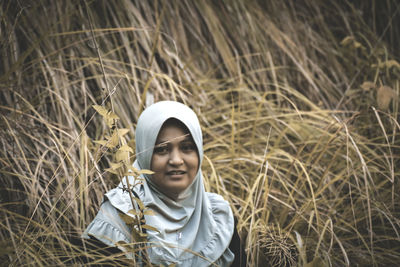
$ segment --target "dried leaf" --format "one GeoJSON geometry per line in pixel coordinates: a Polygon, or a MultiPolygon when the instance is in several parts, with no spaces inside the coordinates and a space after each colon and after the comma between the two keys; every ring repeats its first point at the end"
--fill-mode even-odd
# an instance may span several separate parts
{"type": "Polygon", "coordinates": [[[104,170],[110,173],[114,173],[113,174],[119,175],[118,171],[111,168],[107,168],[104,170]]]}
{"type": "Polygon", "coordinates": [[[130,176],[134,176],[136,177],[140,175],[139,172],[139,170],[131,165],[131,167],[130,165],[127,169],[131,172],[129,174],[130,176]]]}
{"type": "Polygon", "coordinates": [[[125,144],[126,145],[121,146],[119,149],[120,151],[124,151],[133,153],[133,149],[129,146],[125,144]]]}
{"type": "Polygon", "coordinates": [[[387,61],[386,62],[386,66],[389,68],[395,67],[396,69],[400,69],[400,63],[395,60],[389,60],[387,61]]]}
{"type": "Polygon", "coordinates": [[[128,211],[128,213],[133,215],[138,216],[140,215],[139,212],[135,211],[137,210],[132,209],[128,211]]]}
{"type": "Polygon", "coordinates": [[[135,139],[130,139],[128,142],[128,146],[132,148],[133,149],[135,149],[135,139]]]}
{"type": "Polygon", "coordinates": [[[373,89],[375,88],[375,84],[373,82],[365,81],[361,86],[362,89],[366,91],[370,91],[368,90],[373,89]]]}
{"type": "Polygon", "coordinates": [[[122,161],[129,160],[129,152],[125,151],[118,150],[115,154],[115,157],[116,161],[119,161],[117,162],[122,161]]]}
{"type": "Polygon", "coordinates": [[[154,172],[150,170],[144,169],[140,170],[137,172],[140,174],[153,174],[154,172]]]}
{"type": "Polygon", "coordinates": [[[129,132],[129,129],[123,128],[119,129],[118,128],[118,133],[119,137],[123,137],[125,135],[129,132]]]}
{"type": "Polygon", "coordinates": [[[103,146],[104,146],[108,143],[107,142],[106,140],[96,140],[92,142],[102,145],[103,146]]]}
{"type": "Polygon", "coordinates": [[[382,69],[385,68],[391,69],[390,68],[400,69],[400,63],[395,60],[386,60],[388,61],[380,62],[378,63],[380,64],[372,64],[372,65],[373,68],[378,67],[382,69]]]}
{"type": "Polygon", "coordinates": [[[106,142],[106,147],[111,148],[115,148],[118,144],[119,143],[118,132],[116,131],[115,130],[110,138],[109,137],[107,144],[106,142]]]}
{"type": "Polygon", "coordinates": [[[115,243],[117,246],[121,246],[124,247],[128,245],[129,244],[124,241],[118,241],[115,243]]]}
{"type": "Polygon", "coordinates": [[[93,105],[93,108],[103,117],[106,122],[109,128],[110,127],[115,123],[115,121],[119,119],[119,117],[113,112],[109,110],[108,110],[102,106],[98,105],[93,105]]]}
{"type": "Polygon", "coordinates": [[[115,113],[110,110],[108,110],[105,108],[101,106],[97,105],[93,105],[93,106],[99,114],[108,119],[119,119],[119,118],[115,113]]]}
{"type": "Polygon", "coordinates": [[[132,237],[135,242],[139,242],[144,241],[147,239],[147,234],[143,233],[135,228],[132,228],[131,234],[132,232],[132,237]]]}
{"type": "Polygon", "coordinates": [[[128,225],[131,225],[136,223],[136,220],[130,216],[123,213],[119,212],[119,215],[122,220],[128,225]]]}
{"type": "Polygon", "coordinates": [[[340,43],[343,46],[348,47],[352,49],[356,49],[361,48],[359,49],[364,50],[366,49],[360,42],[356,41],[354,37],[350,36],[345,37],[340,43]]]}
{"type": "Polygon", "coordinates": [[[158,232],[160,232],[158,229],[152,226],[145,224],[146,225],[142,225],[141,227],[146,229],[158,232]]]}
{"type": "Polygon", "coordinates": [[[133,197],[133,198],[139,206],[140,210],[144,210],[145,208],[145,207],[143,203],[139,198],[133,197]]]}
{"type": "Polygon", "coordinates": [[[146,209],[143,213],[145,215],[152,216],[156,215],[155,214],[154,210],[148,209],[146,209]]]}
{"type": "Polygon", "coordinates": [[[342,46],[346,46],[350,44],[354,39],[352,36],[348,36],[344,38],[340,43],[342,46]]]}
{"type": "Polygon", "coordinates": [[[119,241],[115,243],[118,246],[123,247],[126,252],[131,252],[135,253],[136,250],[128,243],[127,243],[124,241],[119,241]]]}
{"type": "Polygon", "coordinates": [[[394,90],[388,86],[382,86],[378,89],[377,94],[377,102],[379,109],[383,110],[387,110],[389,107],[390,101],[397,96],[394,90]]]}
{"type": "Polygon", "coordinates": [[[145,179],[138,176],[136,176],[131,172],[124,172],[122,175],[122,176],[133,177],[135,182],[137,182],[133,185],[131,184],[132,187],[134,187],[139,184],[142,184],[142,181],[146,180],[145,179]]]}
{"type": "Polygon", "coordinates": [[[113,128],[111,127],[115,124],[116,120],[114,119],[109,119],[105,118],[106,123],[109,128],[113,128]]]}
{"type": "Polygon", "coordinates": [[[123,166],[123,164],[119,162],[115,163],[112,162],[110,163],[111,167],[110,168],[114,170],[115,170],[123,166]]]}
{"type": "Polygon", "coordinates": [[[123,164],[121,162],[115,163],[111,162],[110,164],[110,168],[104,169],[108,172],[118,175],[121,174],[118,171],[119,168],[123,167],[123,164]]]}
{"type": "Polygon", "coordinates": [[[108,110],[105,108],[99,105],[95,105],[91,106],[102,116],[103,116],[103,117],[107,115],[108,110]]]}

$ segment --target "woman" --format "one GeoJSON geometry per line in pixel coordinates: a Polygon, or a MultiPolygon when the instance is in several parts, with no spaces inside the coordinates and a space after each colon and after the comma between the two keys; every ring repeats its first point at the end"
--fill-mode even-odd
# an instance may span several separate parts
{"type": "MultiPolygon", "coordinates": [[[[136,136],[136,153],[137,159],[134,163],[134,167],[140,170],[146,169],[153,170],[153,174],[142,174],[143,182],[131,188],[133,192],[153,214],[145,215],[145,223],[158,230],[147,230],[148,247],[147,252],[152,264],[176,264],[176,266],[209,266],[215,264],[219,266],[231,266],[234,261],[237,266],[240,260],[245,260],[238,249],[240,242],[234,224],[234,218],[229,203],[219,195],[205,191],[200,167],[203,159],[202,133],[197,116],[190,108],[178,102],[170,101],[163,101],[152,105],[143,111],[137,123],[136,136]]],[[[83,234],[84,238],[94,237],[109,246],[116,246],[117,242],[133,243],[129,228],[121,218],[118,213],[129,215],[128,211],[134,209],[125,179],[120,185],[105,194],[105,199],[96,217],[87,228],[83,234]]],[[[128,177],[130,186],[135,185],[134,177],[128,177]]]]}

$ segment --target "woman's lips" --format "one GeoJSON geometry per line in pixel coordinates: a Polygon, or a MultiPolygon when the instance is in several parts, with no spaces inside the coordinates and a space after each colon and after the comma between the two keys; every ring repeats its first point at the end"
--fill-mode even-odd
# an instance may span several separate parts
{"type": "Polygon", "coordinates": [[[184,171],[179,170],[176,170],[172,171],[168,171],[166,174],[172,178],[181,178],[187,173],[184,171]]]}

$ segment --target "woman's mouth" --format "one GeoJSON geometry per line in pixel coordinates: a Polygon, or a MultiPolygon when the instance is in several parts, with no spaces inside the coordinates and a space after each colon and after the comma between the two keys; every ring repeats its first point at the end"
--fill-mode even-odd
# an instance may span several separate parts
{"type": "Polygon", "coordinates": [[[172,171],[168,171],[166,174],[171,177],[174,178],[180,178],[185,174],[187,173],[184,171],[178,170],[174,170],[172,171]]]}

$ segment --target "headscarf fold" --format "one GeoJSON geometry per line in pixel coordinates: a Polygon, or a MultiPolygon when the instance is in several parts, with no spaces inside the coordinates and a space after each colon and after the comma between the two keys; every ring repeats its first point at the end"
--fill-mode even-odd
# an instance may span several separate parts
{"type": "MultiPolygon", "coordinates": [[[[132,188],[140,198],[144,205],[154,211],[155,215],[145,215],[146,224],[155,227],[158,231],[147,230],[150,247],[148,253],[153,264],[169,264],[174,263],[178,266],[208,266],[214,263],[220,266],[229,266],[234,257],[228,247],[232,238],[234,225],[233,215],[229,205],[220,195],[205,192],[201,168],[201,164],[203,157],[203,146],[202,133],[197,116],[190,108],[181,103],[172,101],[163,101],[154,104],[143,111],[138,121],[136,131],[136,154],[137,158],[133,165],[138,169],[150,169],[153,150],[159,132],[165,122],[169,119],[174,118],[182,122],[188,129],[196,145],[199,157],[199,169],[191,185],[175,199],[171,199],[158,189],[152,181],[151,175],[142,175],[145,181],[141,184],[132,188]]],[[[124,180],[119,186],[106,193],[106,197],[114,207],[129,215],[128,211],[133,208],[128,193],[121,188],[128,186],[124,180]]],[[[134,185],[134,178],[129,176],[129,184],[134,185]]]]}

